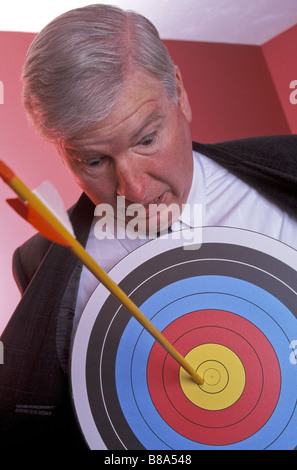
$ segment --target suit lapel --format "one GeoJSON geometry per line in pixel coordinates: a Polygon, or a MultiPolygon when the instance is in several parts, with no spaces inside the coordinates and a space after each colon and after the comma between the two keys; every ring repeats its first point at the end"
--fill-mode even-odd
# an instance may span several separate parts
{"type": "MultiPolygon", "coordinates": [[[[56,345],[58,357],[62,368],[65,373],[67,373],[69,364],[69,354],[70,350],[74,316],[75,312],[77,296],[82,267],[82,263],[75,258],[71,264],[72,267],[65,290],[62,298],[57,316],[56,345]]],[[[77,239],[84,247],[87,243],[90,227],[93,219],[94,209],[94,205],[84,193],[78,202],[70,212],[70,217],[77,239]]]]}

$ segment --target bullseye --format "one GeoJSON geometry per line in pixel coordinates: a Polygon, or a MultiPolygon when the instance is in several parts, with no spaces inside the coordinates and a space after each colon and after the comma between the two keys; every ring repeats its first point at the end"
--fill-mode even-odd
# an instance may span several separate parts
{"type": "Polygon", "coordinates": [[[243,392],[246,380],[244,367],[236,354],[227,347],[217,344],[205,344],[192,349],[185,357],[194,368],[198,363],[197,372],[206,380],[202,386],[197,387],[184,371],[180,368],[180,381],[181,387],[186,397],[195,405],[207,410],[222,410],[234,404],[240,397],[243,392]]]}
{"type": "MultiPolygon", "coordinates": [[[[205,381],[205,387],[206,385],[211,386],[216,385],[220,382],[221,378],[221,374],[218,372],[217,368],[214,369],[208,368],[203,375],[203,377],[205,381]]],[[[215,365],[217,367],[218,367],[216,363],[215,365]]]]}

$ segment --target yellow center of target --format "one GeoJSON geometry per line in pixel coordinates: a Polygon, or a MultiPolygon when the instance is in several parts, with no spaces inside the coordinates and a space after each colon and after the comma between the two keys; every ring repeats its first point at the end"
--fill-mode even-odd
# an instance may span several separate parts
{"type": "Polygon", "coordinates": [[[245,387],[246,379],[245,371],[242,363],[238,356],[228,348],[218,344],[211,343],[198,346],[190,351],[185,358],[204,380],[204,384],[199,387],[181,367],[180,372],[180,382],[182,390],[188,399],[195,405],[207,410],[220,410],[225,409],[233,405],[241,396],[245,387]]]}

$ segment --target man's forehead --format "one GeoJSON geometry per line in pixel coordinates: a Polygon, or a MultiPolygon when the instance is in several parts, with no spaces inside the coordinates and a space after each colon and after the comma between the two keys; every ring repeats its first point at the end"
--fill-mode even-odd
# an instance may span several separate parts
{"type": "Polygon", "coordinates": [[[166,111],[160,107],[160,102],[147,101],[136,110],[122,119],[120,115],[116,115],[114,120],[113,115],[111,115],[106,119],[95,124],[87,131],[72,141],[75,147],[83,147],[98,143],[98,138],[102,144],[107,143],[121,135],[133,141],[140,137],[153,124],[166,118],[166,111]]]}
{"type": "Polygon", "coordinates": [[[142,137],[144,133],[148,130],[150,126],[165,118],[166,114],[161,112],[158,110],[151,110],[151,112],[147,113],[140,117],[139,114],[131,115],[123,121],[121,121],[116,125],[112,126],[112,122],[107,125],[100,122],[91,129],[72,141],[74,148],[78,149],[82,149],[87,147],[90,148],[99,144],[104,145],[116,140],[122,132],[124,136],[132,142],[135,142],[142,137]]]}
{"type": "Polygon", "coordinates": [[[130,134],[131,136],[139,134],[146,127],[166,115],[166,106],[164,106],[168,100],[162,83],[154,77],[144,72],[138,72],[126,79],[118,99],[112,108],[108,116],[90,127],[86,132],[72,140],[73,144],[80,145],[86,145],[91,141],[100,135],[103,142],[115,137],[119,132],[123,131],[130,134]]]}

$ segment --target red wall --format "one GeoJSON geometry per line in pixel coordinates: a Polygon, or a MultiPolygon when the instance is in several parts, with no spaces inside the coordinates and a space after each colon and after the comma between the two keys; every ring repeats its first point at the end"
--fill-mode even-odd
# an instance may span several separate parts
{"type": "MultiPolygon", "coordinates": [[[[283,52],[288,46],[293,51],[293,39],[297,40],[297,32],[296,28],[285,38],[276,39],[263,47],[174,41],[165,41],[176,64],[180,66],[192,105],[193,113],[192,131],[194,139],[204,142],[211,142],[265,134],[289,133],[291,129],[295,129],[293,125],[295,108],[288,106],[288,100],[282,94],[283,84],[290,75],[290,80],[297,79],[297,75],[284,56],[283,52]],[[289,69],[284,76],[279,70],[278,61],[289,69]],[[278,55],[274,55],[274,50],[279,51],[278,55]]],[[[51,146],[41,141],[27,121],[21,106],[21,89],[20,78],[21,68],[28,46],[35,35],[27,33],[0,32],[0,81],[3,85],[4,93],[4,104],[0,99],[0,158],[7,162],[27,184],[32,189],[46,179],[52,181],[59,191],[67,207],[75,201],[79,192],[51,146]]],[[[0,309],[0,332],[4,327],[12,313],[20,297],[11,275],[11,259],[14,249],[35,232],[6,205],[5,199],[13,196],[12,190],[0,181],[0,212],[1,216],[0,249],[0,280],[1,284],[0,309]]]]}
{"type": "Polygon", "coordinates": [[[193,108],[193,120],[192,131],[194,139],[206,142],[213,142],[251,136],[284,133],[289,133],[289,128],[269,71],[260,47],[224,44],[183,42],[172,41],[167,44],[173,59],[181,68],[193,108]]]}
{"type": "Polygon", "coordinates": [[[290,129],[291,133],[297,133],[297,104],[292,104],[290,100],[290,95],[293,91],[296,98],[296,92],[290,88],[290,83],[293,81],[297,81],[297,60],[296,55],[297,33],[297,24],[295,26],[263,45],[262,49],[269,68],[274,85],[279,97],[281,104],[286,116],[290,129]]]}
{"type": "MultiPolygon", "coordinates": [[[[27,120],[21,104],[21,85],[20,78],[22,66],[26,52],[34,36],[33,34],[23,33],[0,32],[0,80],[3,84],[4,94],[4,103],[0,105],[0,158],[6,162],[31,189],[35,188],[43,181],[47,179],[53,182],[61,194],[67,206],[74,202],[79,193],[55,152],[51,146],[42,142],[33,130],[31,125],[27,120]]],[[[0,333],[11,315],[20,297],[19,292],[14,282],[11,272],[11,261],[13,250],[35,232],[31,226],[21,219],[4,201],[8,198],[15,197],[13,191],[0,180],[0,213],[1,217],[0,250],[0,333]]]]}

